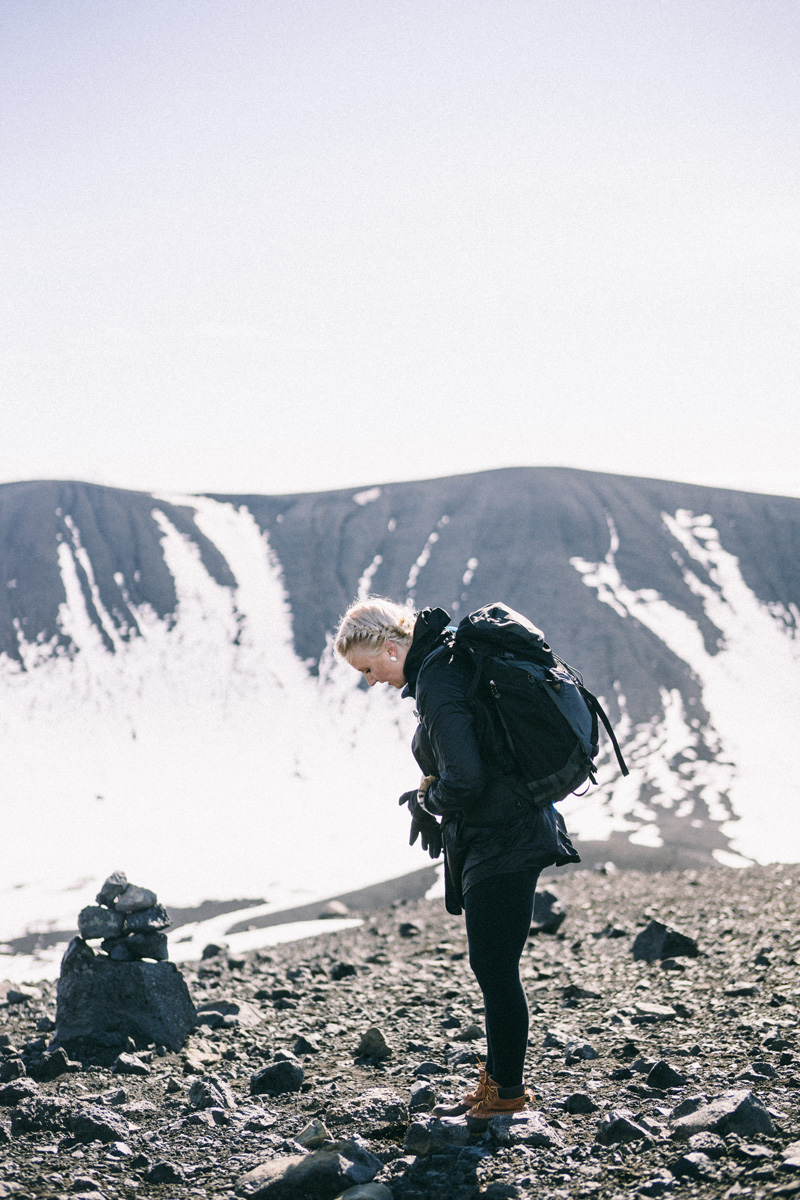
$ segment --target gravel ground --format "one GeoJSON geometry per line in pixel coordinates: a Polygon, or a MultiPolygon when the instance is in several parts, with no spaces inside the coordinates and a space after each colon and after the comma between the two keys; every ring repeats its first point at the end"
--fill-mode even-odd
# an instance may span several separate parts
{"type": "Polygon", "coordinates": [[[186,1197],[195,1196],[335,1197],[359,1181],[356,1171],[337,1183],[294,1179],[291,1163],[320,1161],[333,1140],[345,1158],[364,1160],[372,1184],[358,1195],[408,1200],[537,1197],[800,1197],[800,1101],[799,1016],[800,866],[659,873],[579,871],[549,877],[540,885],[557,893],[568,915],[556,933],[532,934],[522,962],[532,1015],[527,1081],[537,1093],[536,1112],[472,1132],[462,1120],[438,1121],[428,1110],[474,1084],[482,1039],[480,994],[469,971],[462,920],[446,915],[441,900],[401,903],[368,915],[362,927],[233,958],[223,949],[184,971],[193,999],[207,1013],[180,1053],[135,1048],[111,1069],[68,1063],[47,1053],[55,1018],[55,984],[0,991],[0,1196],[186,1197]],[[633,940],[654,919],[696,941],[698,956],[635,961],[633,940]],[[280,1080],[252,1084],[254,1074],[280,1061],[280,1080]],[[247,1174],[271,1161],[272,1176],[247,1174]]]}

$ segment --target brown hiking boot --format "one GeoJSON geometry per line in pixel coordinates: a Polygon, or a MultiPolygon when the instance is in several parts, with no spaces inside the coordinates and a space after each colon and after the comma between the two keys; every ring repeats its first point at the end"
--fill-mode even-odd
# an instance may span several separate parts
{"type": "Polygon", "coordinates": [[[432,1115],[441,1117],[446,1116],[452,1117],[464,1115],[470,1109],[484,1099],[489,1078],[488,1073],[482,1063],[478,1059],[479,1075],[479,1081],[474,1090],[465,1094],[460,1102],[452,1106],[438,1105],[432,1110],[432,1115]]]}
{"type": "Polygon", "coordinates": [[[532,1105],[535,1099],[534,1094],[527,1088],[522,1095],[511,1099],[503,1099],[498,1096],[499,1088],[490,1078],[487,1082],[483,1098],[470,1108],[466,1114],[467,1124],[471,1127],[484,1128],[493,1116],[511,1115],[532,1105]]]}

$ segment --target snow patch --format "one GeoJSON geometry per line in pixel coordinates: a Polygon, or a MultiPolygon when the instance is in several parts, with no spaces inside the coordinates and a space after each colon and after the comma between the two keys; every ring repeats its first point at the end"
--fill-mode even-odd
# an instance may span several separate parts
{"type": "MultiPolygon", "coordinates": [[[[632,731],[624,752],[636,762],[638,747],[647,747],[647,772],[659,789],[647,803],[655,806],[663,796],[675,803],[681,795],[703,801],[737,854],[762,862],[797,861],[800,857],[800,827],[794,818],[798,799],[794,766],[796,731],[800,723],[800,644],[796,614],[761,603],[743,579],[737,558],[725,550],[710,516],[679,509],[674,515],[662,513],[663,523],[681,549],[675,553],[687,588],[701,600],[706,617],[721,633],[716,653],[708,653],[699,625],[651,589],[631,589],[625,584],[615,563],[620,540],[609,518],[610,549],[601,564],[574,558],[570,562],[599,597],[624,619],[640,621],[689,666],[700,685],[705,708],[714,715],[714,727],[702,733],[691,728],[674,695],[665,709],[665,721],[632,731]],[[782,829],[780,844],[774,841],[773,829],[782,829]],[[769,821],[764,820],[765,805],[769,805],[769,821]]],[[[618,808],[622,796],[644,785],[632,769],[630,777],[614,785],[611,808],[618,808]]]]}
{"type": "Polygon", "coordinates": [[[376,486],[359,492],[354,494],[352,498],[355,503],[361,506],[364,506],[377,500],[382,495],[382,489],[376,486]]]}

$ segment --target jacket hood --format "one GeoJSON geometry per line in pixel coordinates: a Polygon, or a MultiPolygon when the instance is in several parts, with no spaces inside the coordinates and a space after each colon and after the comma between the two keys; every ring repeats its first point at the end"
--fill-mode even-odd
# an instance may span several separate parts
{"type": "Polygon", "coordinates": [[[415,697],[417,679],[421,666],[430,653],[446,641],[442,635],[450,624],[450,615],[440,607],[424,609],[417,617],[413,633],[413,639],[404,664],[404,673],[407,683],[401,695],[415,697]]]}

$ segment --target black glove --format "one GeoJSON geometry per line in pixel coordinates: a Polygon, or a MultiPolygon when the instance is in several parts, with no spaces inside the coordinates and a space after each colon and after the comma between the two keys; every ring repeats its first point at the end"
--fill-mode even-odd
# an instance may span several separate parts
{"type": "Polygon", "coordinates": [[[440,822],[421,806],[418,799],[418,792],[415,790],[404,793],[399,799],[399,804],[408,806],[412,819],[410,832],[409,845],[413,845],[419,836],[421,846],[433,860],[439,858],[442,852],[442,835],[440,822]]]}

